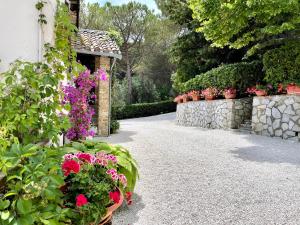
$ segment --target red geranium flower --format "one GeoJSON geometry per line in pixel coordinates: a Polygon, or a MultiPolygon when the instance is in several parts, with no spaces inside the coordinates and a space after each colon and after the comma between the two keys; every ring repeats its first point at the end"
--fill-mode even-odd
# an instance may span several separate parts
{"type": "Polygon", "coordinates": [[[86,161],[90,163],[93,163],[93,156],[91,154],[87,153],[77,153],[76,155],[78,159],[82,159],[80,160],[86,161]]]}
{"type": "Polygon", "coordinates": [[[62,167],[63,172],[64,170],[64,175],[67,176],[72,172],[74,172],[76,175],[80,170],[80,165],[77,161],[73,160],[67,160],[63,162],[62,167]]]}
{"type": "Polygon", "coordinates": [[[115,204],[118,204],[120,200],[120,195],[119,191],[113,191],[115,192],[111,192],[110,191],[109,196],[112,201],[114,201],[115,204]]]}
{"type": "Polygon", "coordinates": [[[76,206],[79,207],[80,207],[87,204],[88,202],[87,198],[82,194],[79,194],[76,198],[76,206]]]}

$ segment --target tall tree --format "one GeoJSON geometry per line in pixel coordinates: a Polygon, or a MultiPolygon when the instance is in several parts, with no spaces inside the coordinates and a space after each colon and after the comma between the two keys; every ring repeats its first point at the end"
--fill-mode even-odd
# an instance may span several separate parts
{"type": "Polygon", "coordinates": [[[112,19],[112,23],[116,30],[120,33],[123,40],[122,50],[125,64],[126,66],[126,75],[128,82],[128,93],[127,100],[130,104],[132,100],[132,74],[133,66],[140,60],[143,53],[142,45],[145,37],[145,33],[150,29],[151,20],[154,16],[147,6],[136,2],[132,2],[119,6],[110,6],[109,9],[111,11],[112,19]]]}

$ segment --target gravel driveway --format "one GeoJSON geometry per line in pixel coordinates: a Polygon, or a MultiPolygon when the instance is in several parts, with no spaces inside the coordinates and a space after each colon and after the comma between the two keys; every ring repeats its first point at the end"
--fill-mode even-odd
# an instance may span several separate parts
{"type": "Polygon", "coordinates": [[[249,224],[258,225],[289,224],[296,225],[300,224],[300,143],[291,142],[273,138],[243,134],[231,131],[215,130],[210,130],[188,127],[180,127],[174,124],[175,114],[172,113],[158,116],[121,121],[121,129],[119,133],[103,140],[116,144],[120,144],[130,149],[132,153],[139,163],[141,176],[136,188],[136,192],[133,198],[134,204],[129,207],[125,206],[114,215],[114,225],[182,225],[191,224],[195,225],[234,224],[244,225],[249,224]]]}

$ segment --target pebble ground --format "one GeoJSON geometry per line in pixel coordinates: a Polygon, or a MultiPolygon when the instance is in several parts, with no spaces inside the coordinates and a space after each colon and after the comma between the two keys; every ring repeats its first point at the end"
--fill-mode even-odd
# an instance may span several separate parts
{"type": "Polygon", "coordinates": [[[114,215],[113,225],[213,225],[217,224],[228,225],[234,224],[245,225],[290,225],[300,225],[300,143],[273,138],[240,133],[232,131],[202,129],[193,127],[180,127],[175,124],[175,113],[150,117],[126,120],[121,121],[121,130],[116,134],[102,140],[122,145],[130,150],[139,163],[140,168],[140,179],[137,184],[132,206],[124,206],[114,215]]]}

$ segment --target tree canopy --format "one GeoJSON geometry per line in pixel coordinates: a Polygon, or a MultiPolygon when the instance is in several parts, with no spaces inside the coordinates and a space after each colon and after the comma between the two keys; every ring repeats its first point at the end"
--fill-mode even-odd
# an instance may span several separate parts
{"type": "Polygon", "coordinates": [[[213,46],[220,47],[229,46],[233,48],[241,48],[245,46],[257,44],[274,38],[276,39],[289,35],[289,31],[293,31],[299,29],[300,19],[299,13],[300,11],[300,4],[299,0],[249,0],[245,1],[241,0],[237,1],[219,0],[200,1],[198,0],[189,0],[189,6],[193,12],[193,16],[198,23],[197,31],[202,32],[207,40],[212,41],[213,46]]]}

